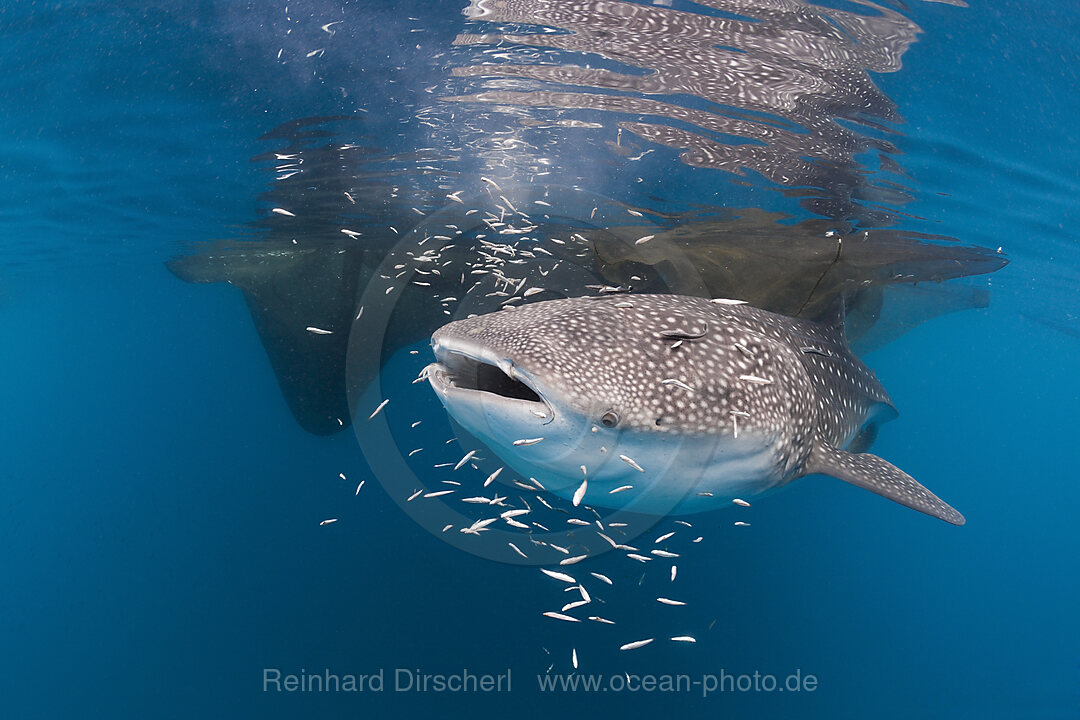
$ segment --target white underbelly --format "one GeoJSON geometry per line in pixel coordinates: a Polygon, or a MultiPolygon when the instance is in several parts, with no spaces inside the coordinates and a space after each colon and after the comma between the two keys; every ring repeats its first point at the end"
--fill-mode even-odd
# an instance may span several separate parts
{"type": "Polygon", "coordinates": [[[594,507],[657,515],[697,513],[727,506],[732,499],[749,497],[783,485],[792,478],[784,476],[785,460],[777,450],[775,439],[745,432],[738,437],[682,437],[671,434],[651,436],[647,442],[629,442],[601,453],[595,448],[574,448],[561,459],[557,471],[508,462],[522,473],[538,479],[547,491],[570,500],[587,476],[588,485],[581,504],[594,507]],[[645,471],[638,471],[628,460],[645,471]],[[581,465],[587,469],[583,476],[581,465]]]}

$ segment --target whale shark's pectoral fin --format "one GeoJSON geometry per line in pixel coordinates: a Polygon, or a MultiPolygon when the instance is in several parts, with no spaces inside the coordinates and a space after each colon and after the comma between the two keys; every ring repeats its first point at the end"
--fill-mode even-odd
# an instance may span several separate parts
{"type": "Polygon", "coordinates": [[[875,455],[850,453],[816,442],[806,464],[806,474],[818,473],[832,476],[885,497],[898,503],[956,525],[963,525],[966,521],[961,514],[936,496],[912,477],[890,463],[875,455]]]}

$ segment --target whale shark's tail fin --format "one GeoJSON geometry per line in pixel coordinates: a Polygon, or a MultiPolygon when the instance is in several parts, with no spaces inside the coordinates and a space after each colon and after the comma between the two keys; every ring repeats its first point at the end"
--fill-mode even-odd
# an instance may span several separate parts
{"type": "Polygon", "coordinates": [[[962,515],[906,473],[876,455],[863,453],[849,453],[818,442],[814,446],[806,465],[806,474],[820,473],[834,477],[885,497],[898,503],[956,525],[962,525],[966,522],[962,515]]]}

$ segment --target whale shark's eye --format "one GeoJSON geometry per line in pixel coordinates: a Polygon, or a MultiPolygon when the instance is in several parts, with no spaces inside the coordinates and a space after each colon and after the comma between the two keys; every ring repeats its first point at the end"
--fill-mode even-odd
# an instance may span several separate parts
{"type": "Polygon", "coordinates": [[[605,427],[610,428],[614,427],[619,423],[619,415],[613,411],[609,410],[601,418],[601,424],[605,427]]]}

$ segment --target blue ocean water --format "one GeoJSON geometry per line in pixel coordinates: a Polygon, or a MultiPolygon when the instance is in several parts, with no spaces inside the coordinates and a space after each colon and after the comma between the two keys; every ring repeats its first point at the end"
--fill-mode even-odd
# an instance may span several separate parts
{"type": "MultiPolygon", "coordinates": [[[[283,174],[262,156],[285,146],[263,136],[286,123],[312,117],[363,117],[355,140],[396,158],[433,147],[444,177],[469,187],[550,136],[574,144],[581,168],[555,157],[553,183],[593,180],[589,190],[635,206],[674,213],[698,202],[803,212],[769,182],[680,162],[678,150],[639,139],[641,167],[611,161],[602,112],[580,115],[599,126],[595,136],[571,125],[533,125],[520,144],[498,144],[499,118],[468,127],[442,97],[470,92],[454,51],[477,32],[458,3],[313,2],[149,2],[130,10],[99,2],[9,3],[0,8],[3,110],[0,116],[0,328],[3,477],[0,694],[4,717],[89,716],[411,717],[423,713],[453,717],[498,711],[531,718],[562,712],[703,717],[1076,717],[1080,708],[1080,537],[1075,526],[1080,494],[1072,469],[1080,344],[1077,58],[1080,11],[1060,3],[914,4],[899,11],[923,29],[896,71],[870,73],[904,118],[888,136],[912,199],[900,206],[911,229],[1005,252],[1009,266],[959,283],[990,290],[990,306],[936,317],[865,356],[901,411],[873,447],[963,511],[968,523],[954,528],[824,477],[807,478],[735,515],[733,509],[690,518],[707,540],[679,560],[680,616],[658,611],[638,565],[608,555],[579,566],[615,580],[599,615],[618,612],[617,626],[560,623],[540,615],[561,605],[562,593],[534,567],[494,562],[422,530],[370,468],[352,431],[317,437],[296,425],[240,293],[230,285],[181,283],[164,264],[203,241],[248,237],[278,197],[268,193],[283,174]],[[624,676],[814,675],[814,690],[649,691],[610,684],[624,676]],[[509,692],[397,691],[396,677],[464,673],[511,676],[509,692]],[[266,673],[380,675],[386,687],[358,692],[278,691],[266,673]],[[572,672],[572,652],[609,690],[542,692],[537,677],[572,672]],[[621,653],[619,644],[664,633],[698,638],[621,653]],[[447,151],[455,136],[483,152],[447,151]]],[[[452,431],[435,399],[400,402],[427,350],[417,341],[392,357],[380,376],[391,424],[422,420],[433,462],[457,460],[462,448],[436,449],[452,431]]],[[[728,5],[675,2],[673,10],[739,17],[728,5]]],[[[401,187],[424,199],[424,179],[387,173],[401,187]]],[[[523,33],[524,24],[507,20],[486,32],[523,33]]],[[[382,398],[369,393],[361,399],[361,422],[382,398]]],[[[823,5],[875,15],[872,6],[830,2],[823,5]]],[[[507,77],[494,90],[529,89],[507,77]]],[[[614,61],[596,54],[592,66],[611,69],[614,61]]],[[[529,116],[504,96],[510,117],[529,116]]]]}

